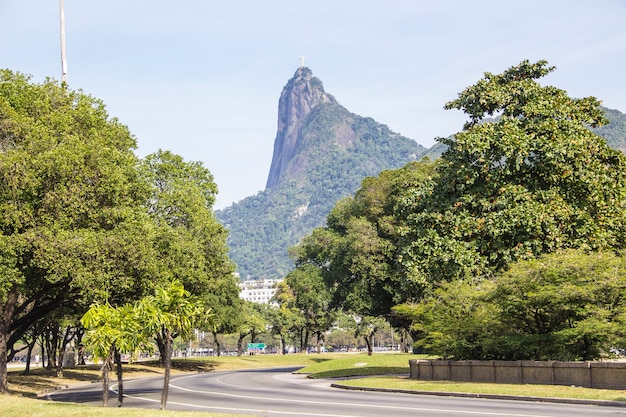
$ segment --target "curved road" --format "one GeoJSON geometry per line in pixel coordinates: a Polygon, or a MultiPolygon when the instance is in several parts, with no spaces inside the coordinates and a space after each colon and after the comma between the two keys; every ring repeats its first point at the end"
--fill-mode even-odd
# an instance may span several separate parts
{"type": "MultiPolygon", "coordinates": [[[[329,381],[308,379],[304,376],[292,374],[293,368],[204,373],[176,377],[171,380],[167,409],[204,411],[261,416],[282,417],[286,416],[339,417],[416,417],[464,417],[468,416],[503,417],[583,417],[626,416],[626,407],[596,406],[469,398],[443,397],[424,395],[353,391],[331,388],[329,381]]],[[[158,409],[163,378],[146,378],[126,381],[124,407],[132,407],[158,409]]],[[[51,393],[47,398],[56,401],[69,401],[101,405],[101,384],[92,384],[51,393]]],[[[116,406],[116,396],[111,394],[109,406],[116,406]]]]}

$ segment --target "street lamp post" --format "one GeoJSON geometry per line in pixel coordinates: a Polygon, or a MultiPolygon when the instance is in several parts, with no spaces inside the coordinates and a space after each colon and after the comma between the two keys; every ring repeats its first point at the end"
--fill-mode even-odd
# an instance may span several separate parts
{"type": "Polygon", "coordinates": [[[62,80],[63,84],[67,84],[67,66],[66,53],[65,30],[64,5],[64,0],[60,0],[60,25],[61,47],[61,56],[62,76],[62,80]]]}

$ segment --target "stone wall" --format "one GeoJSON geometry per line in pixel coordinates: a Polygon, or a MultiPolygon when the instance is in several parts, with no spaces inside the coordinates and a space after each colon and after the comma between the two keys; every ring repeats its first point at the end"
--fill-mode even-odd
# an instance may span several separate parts
{"type": "Polygon", "coordinates": [[[626,389],[626,362],[569,362],[547,361],[481,361],[473,360],[461,361],[439,360],[410,360],[410,378],[424,380],[445,380],[469,382],[481,382],[527,384],[569,385],[595,388],[616,389],[626,389]]]}

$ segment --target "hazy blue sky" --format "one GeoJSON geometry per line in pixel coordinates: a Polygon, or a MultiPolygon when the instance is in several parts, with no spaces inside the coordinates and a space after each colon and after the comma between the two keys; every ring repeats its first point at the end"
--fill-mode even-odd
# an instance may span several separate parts
{"type": "MultiPolygon", "coordinates": [[[[216,207],[222,208],[264,189],[270,165],[277,124],[277,106],[280,92],[299,65],[299,55],[306,55],[305,63],[344,107],[359,115],[371,117],[425,146],[431,146],[436,136],[446,136],[460,130],[466,117],[458,111],[443,111],[444,104],[487,72],[497,73],[525,59],[546,59],[558,69],[543,82],[565,89],[573,97],[596,96],[608,107],[626,111],[626,0],[423,1],[397,0],[241,0],[237,1],[187,0],[168,1],[156,0],[65,0],[69,88],[81,90],[103,100],[110,114],[128,126],[137,140],[140,157],[162,148],[182,155],[187,160],[201,161],[212,172],[220,190],[216,207]]],[[[48,76],[60,80],[59,0],[0,0],[0,67],[32,75],[36,83],[48,76]]]]}

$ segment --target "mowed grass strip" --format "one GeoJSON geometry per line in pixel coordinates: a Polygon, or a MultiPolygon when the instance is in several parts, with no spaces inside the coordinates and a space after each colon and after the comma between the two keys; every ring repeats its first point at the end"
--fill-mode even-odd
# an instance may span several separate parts
{"type": "MultiPolygon", "coordinates": [[[[119,408],[115,406],[105,407],[100,407],[88,406],[77,404],[46,401],[8,395],[2,395],[0,398],[0,416],[5,417],[83,417],[87,416],[92,417],[151,417],[155,416],[174,417],[242,417],[232,414],[190,412],[174,411],[153,409],[147,410],[148,409],[119,408]]],[[[111,404],[117,403],[112,399],[111,404]]]]}
{"type": "Polygon", "coordinates": [[[488,394],[545,398],[559,398],[593,400],[626,402],[626,391],[620,390],[595,389],[572,386],[520,384],[500,384],[441,381],[432,381],[412,380],[405,376],[397,376],[393,377],[377,377],[345,380],[338,382],[342,385],[357,387],[392,389],[396,390],[457,393],[466,393],[482,395],[488,394]]]}
{"type": "Polygon", "coordinates": [[[387,353],[383,354],[375,354],[371,356],[367,356],[367,354],[355,354],[343,355],[327,360],[321,360],[314,364],[305,367],[297,371],[297,373],[306,373],[315,378],[330,378],[349,377],[365,375],[409,374],[410,370],[409,365],[409,360],[419,358],[419,356],[410,354],[402,354],[387,353]]]}

